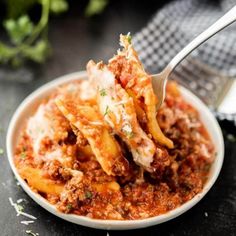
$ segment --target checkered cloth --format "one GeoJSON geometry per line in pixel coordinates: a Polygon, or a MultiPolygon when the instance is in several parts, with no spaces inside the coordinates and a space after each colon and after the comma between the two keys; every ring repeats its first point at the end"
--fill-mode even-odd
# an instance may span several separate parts
{"type": "MultiPolygon", "coordinates": [[[[236,0],[223,0],[219,1],[201,0],[177,0],[171,2],[162,9],[156,13],[151,21],[139,32],[135,34],[132,41],[146,69],[151,73],[156,73],[161,71],[175,55],[195,37],[212,24],[226,12],[236,4],[236,0]]],[[[216,102],[222,89],[227,83],[230,77],[236,77],[236,24],[233,24],[223,31],[219,33],[195,50],[176,68],[171,77],[187,87],[204,100],[213,111],[219,119],[225,119],[233,121],[236,126],[236,114],[228,115],[220,113],[214,110],[216,102]]]]}

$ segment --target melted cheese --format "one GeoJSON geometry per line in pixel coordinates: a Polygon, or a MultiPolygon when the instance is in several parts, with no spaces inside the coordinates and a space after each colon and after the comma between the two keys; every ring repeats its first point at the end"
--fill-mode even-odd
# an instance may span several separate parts
{"type": "Polygon", "coordinates": [[[82,81],[79,85],[79,89],[80,97],[82,100],[88,100],[94,97],[95,97],[96,93],[96,90],[94,90],[88,80],[84,80],[86,81],[82,81]]]}
{"type": "Polygon", "coordinates": [[[45,137],[53,138],[53,131],[50,124],[50,119],[47,119],[49,118],[45,116],[45,109],[48,104],[41,104],[37,110],[37,112],[28,120],[26,131],[29,136],[32,140],[33,150],[36,155],[38,155],[40,150],[40,145],[42,141],[45,137]]]}
{"type": "Polygon", "coordinates": [[[98,104],[101,114],[103,114],[105,120],[108,124],[115,132],[118,135],[122,138],[129,148],[133,156],[134,161],[139,165],[144,167],[147,170],[151,170],[151,165],[156,149],[154,143],[148,137],[139,125],[135,112],[133,101],[132,99],[120,85],[116,83],[114,75],[111,71],[108,70],[106,66],[100,63],[96,65],[94,62],[90,62],[87,67],[88,72],[90,81],[94,86],[98,88],[98,104]]]}
{"type": "Polygon", "coordinates": [[[46,104],[41,104],[38,108],[36,112],[28,121],[27,125],[26,132],[31,139],[32,141],[32,146],[34,154],[34,158],[36,162],[57,160],[62,163],[66,160],[63,154],[63,152],[59,146],[56,150],[46,152],[45,155],[41,155],[40,152],[41,145],[42,141],[46,138],[48,138],[52,140],[54,139],[54,131],[52,127],[52,121],[49,116],[45,115],[47,114],[47,108],[52,105],[52,101],[50,101],[46,104]]]}

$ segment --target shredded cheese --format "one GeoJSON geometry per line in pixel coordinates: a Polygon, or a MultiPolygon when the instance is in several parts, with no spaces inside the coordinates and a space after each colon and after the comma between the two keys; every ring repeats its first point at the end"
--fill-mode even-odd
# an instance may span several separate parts
{"type": "Polygon", "coordinates": [[[18,204],[24,201],[24,199],[18,199],[17,202],[18,204]]]}
{"type": "Polygon", "coordinates": [[[50,120],[45,114],[46,114],[46,106],[50,106],[50,103],[46,105],[42,104],[41,104],[38,109],[34,116],[31,117],[28,122],[26,131],[29,136],[32,140],[33,148],[35,155],[39,155],[40,145],[42,140],[46,137],[53,138],[53,131],[51,127],[50,120]]]}
{"type": "Polygon", "coordinates": [[[9,201],[10,203],[14,208],[17,214],[17,216],[22,215],[31,219],[36,220],[37,218],[27,213],[23,212],[23,207],[20,205],[16,203],[14,203],[11,197],[9,197],[9,201]]]}
{"type": "Polygon", "coordinates": [[[39,236],[39,234],[37,233],[35,233],[31,230],[26,230],[25,232],[30,235],[33,236],[39,236]]]}
{"type": "Polygon", "coordinates": [[[34,223],[34,221],[21,221],[21,225],[22,224],[28,225],[34,223]]]}

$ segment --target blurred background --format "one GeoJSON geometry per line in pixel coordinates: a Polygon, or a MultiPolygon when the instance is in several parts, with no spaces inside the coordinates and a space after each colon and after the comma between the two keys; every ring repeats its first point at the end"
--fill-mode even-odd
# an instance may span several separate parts
{"type": "MultiPolygon", "coordinates": [[[[203,46],[196,55],[192,55],[178,67],[172,77],[200,96],[218,117],[224,136],[226,151],[225,159],[222,171],[216,183],[209,193],[199,204],[189,211],[176,219],[166,223],[146,229],[124,232],[110,232],[90,229],[66,222],[52,215],[40,207],[24,193],[22,189],[17,185],[7,160],[5,145],[5,141],[8,124],[14,112],[23,99],[38,87],[51,80],[62,75],[76,71],[85,70],[86,63],[91,59],[97,61],[110,59],[119,47],[119,33],[125,34],[129,32],[134,36],[133,41],[147,69],[151,72],[156,72],[197,33],[211,24],[220,16],[231,7],[236,4],[236,0],[179,0],[175,1],[161,0],[148,0],[142,1],[125,0],[0,0],[0,167],[0,235],[6,236],[21,235],[26,235],[26,228],[15,215],[15,211],[9,205],[8,197],[26,199],[26,211],[39,218],[30,228],[42,236],[52,235],[133,235],[209,235],[236,235],[236,174],[235,170],[236,162],[236,131],[234,123],[226,115],[221,119],[215,109],[218,98],[226,86],[235,78],[236,66],[236,41],[235,26],[233,26],[211,41],[208,45],[218,46],[216,50],[209,49],[206,54],[203,46]],[[178,36],[174,37],[173,31],[177,32],[178,36]],[[187,20],[183,21],[181,17],[186,17],[187,20]],[[210,57],[212,64],[207,63],[210,57]],[[181,26],[175,29],[176,24],[181,26]],[[170,24],[165,25],[169,19],[170,24]]],[[[231,106],[235,107],[236,101],[231,106]]]]}
{"type": "Polygon", "coordinates": [[[133,34],[142,28],[158,8],[169,1],[155,1],[149,0],[147,5],[139,1],[127,1],[123,0],[119,1],[109,0],[79,0],[75,1],[71,0],[0,0],[0,20],[1,24],[0,33],[0,79],[5,80],[28,81],[39,78],[43,79],[54,78],[60,75],[71,72],[85,69],[86,62],[92,58],[95,60],[106,60],[113,55],[118,47],[119,34],[131,32],[133,34]]]}

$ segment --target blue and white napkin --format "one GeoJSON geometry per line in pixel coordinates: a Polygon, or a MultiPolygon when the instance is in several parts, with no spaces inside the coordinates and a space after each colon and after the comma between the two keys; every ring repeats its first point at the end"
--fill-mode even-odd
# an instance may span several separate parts
{"type": "MultiPolygon", "coordinates": [[[[236,4],[236,0],[221,0],[217,1],[209,0],[177,0],[171,2],[158,11],[146,26],[139,32],[135,34],[132,41],[146,69],[151,73],[156,73],[161,71],[168,63],[186,44],[212,24],[231,8],[236,4]]],[[[218,98],[221,94],[222,87],[226,86],[231,79],[236,76],[236,22],[216,35],[198,48],[189,56],[176,68],[171,77],[176,79],[181,83],[190,89],[205,101],[210,107],[214,107],[218,98]]],[[[232,120],[236,126],[236,114],[225,114],[216,110],[214,111],[218,119],[232,120]]]]}

